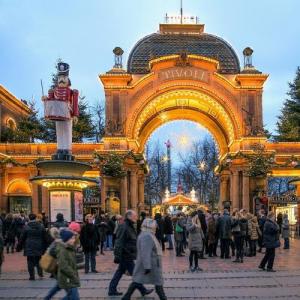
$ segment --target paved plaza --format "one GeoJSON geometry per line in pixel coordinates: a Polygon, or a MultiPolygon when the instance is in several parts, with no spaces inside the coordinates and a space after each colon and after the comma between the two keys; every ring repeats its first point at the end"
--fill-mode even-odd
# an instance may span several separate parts
{"type": "MultiPolygon", "coordinates": [[[[211,258],[200,261],[200,266],[205,270],[200,273],[194,273],[188,272],[188,257],[177,258],[172,251],[167,251],[163,257],[166,293],[169,299],[300,299],[300,240],[291,240],[291,250],[277,249],[275,264],[276,273],[270,273],[258,271],[257,267],[263,254],[258,254],[257,257],[246,258],[244,264],[236,264],[228,260],[222,260],[218,258],[211,258]]],[[[28,275],[26,271],[26,261],[21,253],[7,255],[3,268],[3,273],[0,279],[0,299],[43,299],[50,287],[54,285],[54,281],[45,276],[43,280],[28,281],[28,275]]],[[[115,297],[107,297],[107,288],[116,265],[112,263],[112,255],[111,251],[106,251],[105,256],[97,255],[97,268],[100,274],[85,274],[80,270],[81,284],[80,293],[81,299],[119,299],[115,297]]],[[[130,281],[130,277],[125,276],[120,283],[120,291],[125,291],[130,281]]],[[[157,299],[155,293],[144,299],[157,299]]],[[[54,299],[61,299],[62,293],[54,299]]],[[[139,298],[139,294],[135,293],[136,298],[139,298]]]]}

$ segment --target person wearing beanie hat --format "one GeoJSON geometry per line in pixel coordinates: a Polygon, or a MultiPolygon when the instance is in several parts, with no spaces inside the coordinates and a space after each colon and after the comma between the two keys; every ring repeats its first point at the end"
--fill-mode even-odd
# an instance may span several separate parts
{"type": "Polygon", "coordinates": [[[74,235],[73,231],[66,229],[62,229],[60,232],[60,236],[62,241],[65,243],[74,236],[74,235]]]}
{"type": "Polygon", "coordinates": [[[57,255],[57,263],[58,267],[57,274],[57,283],[59,288],[65,290],[67,294],[65,299],[70,299],[75,300],[79,299],[78,287],[80,286],[80,281],[77,268],[76,259],[76,251],[75,247],[76,237],[74,232],[65,228],[60,230],[60,234],[61,240],[58,241],[56,249],[57,255]]]}
{"type": "Polygon", "coordinates": [[[81,225],[78,223],[74,221],[73,221],[69,224],[68,228],[74,232],[79,234],[81,230],[81,225]]]}

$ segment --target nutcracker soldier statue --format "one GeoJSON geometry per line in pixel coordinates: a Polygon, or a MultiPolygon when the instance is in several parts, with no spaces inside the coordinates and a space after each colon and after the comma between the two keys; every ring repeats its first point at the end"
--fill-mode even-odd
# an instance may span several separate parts
{"type": "Polygon", "coordinates": [[[49,120],[55,121],[56,125],[57,147],[57,153],[53,157],[53,159],[60,160],[72,160],[75,158],[71,155],[72,151],[72,127],[73,121],[76,125],[79,113],[78,104],[78,90],[73,90],[70,88],[71,84],[69,77],[69,64],[60,61],[57,65],[57,82],[56,86],[48,91],[48,96],[43,96],[42,98],[44,105],[45,118],[49,120]]]}

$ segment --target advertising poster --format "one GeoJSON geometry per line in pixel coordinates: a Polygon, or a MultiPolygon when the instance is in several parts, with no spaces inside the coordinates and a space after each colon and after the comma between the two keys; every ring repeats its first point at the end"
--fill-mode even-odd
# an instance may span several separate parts
{"type": "Polygon", "coordinates": [[[67,191],[51,191],[50,194],[50,208],[51,222],[55,222],[56,220],[56,216],[58,213],[62,213],[64,215],[64,219],[69,222],[70,220],[71,222],[71,192],[67,191]]]}
{"type": "Polygon", "coordinates": [[[75,221],[78,222],[83,222],[83,193],[81,192],[75,191],[74,194],[74,201],[75,217],[75,221]]]}

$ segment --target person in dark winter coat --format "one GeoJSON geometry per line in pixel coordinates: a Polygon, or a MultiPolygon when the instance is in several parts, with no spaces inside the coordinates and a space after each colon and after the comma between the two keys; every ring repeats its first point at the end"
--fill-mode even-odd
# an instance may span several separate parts
{"type": "Polygon", "coordinates": [[[4,236],[6,244],[6,250],[8,254],[10,251],[13,253],[14,253],[15,246],[16,232],[16,224],[12,214],[7,214],[7,215],[4,222],[4,236]]]}
{"type": "Polygon", "coordinates": [[[204,235],[201,226],[199,218],[197,212],[192,212],[190,216],[188,218],[186,227],[189,234],[188,241],[188,245],[190,252],[189,260],[190,266],[190,271],[194,272],[195,271],[202,271],[202,270],[198,265],[198,256],[201,251],[203,251],[204,244],[203,243],[204,239],[204,235]],[[193,267],[193,263],[194,261],[194,265],[193,267]]]}
{"type": "Polygon", "coordinates": [[[86,224],[82,227],[80,236],[80,240],[85,256],[85,273],[89,272],[90,263],[91,265],[91,272],[96,273],[97,273],[96,266],[96,254],[100,239],[98,228],[93,223],[93,215],[89,214],[85,216],[85,220],[86,224]]]}
{"type": "MultiPolygon", "coordinates": [[[[119,292],[118,293],[117,288],[118,284],[122,276],[127,272],[132,276],[135,266],[134,262],[137,256],[137,235],[136,230],[134,226],[138,218],[136,212],[132,210],[128,210],[125,215],[125,221],[118,228],[115,246],[114,253],[114,263],[118,264],[118,268],[115,273],[110,283],[109,287],[108,296],[119,296],[123,294],[119,292]]],[[[138,288],[143,296],[148,294],[153,291],[149,291],[141,284],[138,288]]]]}
{"type": "Polygon", "coordinates": [[[115,224],[114,217],[110,218],[108,215],[106,219],[107,223],[107,233],[106,242],[106,246],[109,250],[113,250],[113,233],[115,228],[115,224]]]}
{"type": "Polygon", "coordinates": [[[207,228],[206,217],[203,211],[202,210],[198,210],[198,217],[200,221],[201,226],[203,234],[203,248],[201,252],[200,250],[199,257],[200,259],[204,259],[204,254],[205,252],[208,253],[207,235],[207,228]]]}
{"type": "Polygon", "coordinates": [[[209,214],[207,221],[208,225],[207,232],[208,250],[209,257],[213,257],[214,251],[214,246],[216,242],[216,223],[213,215],[209,214]]]}
{"type": "Polygon", "coordinates": [[[155,232],[155,234],[157,239],[161,245],[162,247],[162,251],[165,251],[164,233],[164,221],[160,213],[156,213],[155,218],[154,218],[157,224],[156,234],[155,232]]]}
{"type": "Polygon", "coordinates": [[[229,259],[230,257],[229,253],[229,249],[231,238],[231,218],[229,213],[227,209],[224,209],[223,215],[219,218],[218,223],[219,236],[221,241],[221,254],[220,258],[223,259],[229,259]]]}
{"type": "Polygon", "coordinates": [[[100,214],[102,215],[96,217],[95,220],[95,225],[97,226],[100,238],[100,254],[103,255],[104,255],[104,248],[107,237],[108,226],[107,221],[104,214],[100,214]]]}
{"type": "Polygon", "coordinates": [[[271,272],[275,272],[275,270],[273,270],[273,266],[275,257],[275,249],[279,247],[280,247],[279,235],[280,229],[278,225],[275,221],[275,215],[273,212],[269,212],[267,219],[264,226],[263,237],[263,244],[266,249],[266,253],[259,266],[260,269],[265,270],[266,263],[267,265],[267,271],[271,272]]]}
{"type": "Polygon", "coordinates": [[[16,235],[17,241],[19,244],[21,235],[22,234],[24,229],[25,223],[25,221],[23,217],[19,214],[15,216],[14,220],[16,228],[16,235]]]}
{"type": "Polygon", "coordinates": [[[56,217],[56,222],[54,222],[53,226],[59,229],[62,228],[67,228],[68,226],[68,222],[64,220],[64,215],[62,213],[58,213],[56,217]]]}
{"type": "Polygon", "coordinates": [[[164,233],[167,239],[169,246],[167,249],[169,250],[173,250],[174,246],[173,247],[173,242],[172,238],[174,229],[173,228],[173,223],[171,217],[168,215],[166,215],[164,219],[164,233]]]}
{"type": "Polygon", "coordinates": [[[133,281],[130,285],[126,293],[122,298],[122,300],[130,300],[132,295],[137,288],[144,284],[151,284],[155,285],[155,288],[160,300],[166,300],[167,298],[164,292],[163,285],[162,258],[162,250],[160,244],[155,235],[157,229],[157,225],[156,221],[149,218],[146,218],[143,222],[141,229],[141,233],[138,238],[137,243],[137,257],[136,264],[134,270],[133,277],[133,281]]]}
{"type": "Polygon", "coordinates": [[[266,216],[264,211],[262,209],[259,213],[258,219],[258,223],[261,234],[258,239],[258,243],[259,247],[258,252],[261,252],[262,251],[263,243],[263,233],[264,225],[266,221],[266,216]]]}
{"type": "Polygon", "coordinates": [[[236,211],[233,213],[232,222],[232,234],[233,234],[236,251],[236,258],[233,262],[243,263],[244,255],[244,248],[245,238],[247,234],[248,222],[245,215],[244,211],[236,211]]]}
{"type": "Polygon", "coordinates": [[[282,249],[289,249],[290,246],[289,241],[289,237],[290,233],[289,224],[288,215],[286,214],[283,215],[282,230],[282,237],[284,240],[284,248],[282,249]]]}
{"type": "Polygon", "coordinates": [[[39,265],[39,261],[46,249],[46,231],[43,225],[36,221],[36,214],[29,214],[29,221],[25,227],[22,235],[21,236],[20,243],[17,247],[24,248],[24,254],[27,258],[27,262],[28,270],[30,276],[29,280],[35,280],[35,273],[34,269],[36,266],[39,277],[43,277],[43,272],[39,265]]]}
{"type": "Polygon", "coordinates": [[[279,230],[280,234],[281,232],[283,220],[283,215],[280,211],[277,216],[277,223],[279,227],[280,232],[279,230]]]}
{"type": "Polygon", "coordinates": [[[60,234],[61,240],[58,241],[56,246],[57,260],[58,269],[57,274],[57,283],[59,288],[65,290],[67,295],[64,299],[80,300],[79,299],[78,287],[80,287],[80,281],[77,269],[76,260],[76,252],[75,247],[76,239],[74,233],[68,229],[61,229],[60,234]]]}
{"type": "Polygon", "coordinates": [[[137,235],[139,235],[141,231],[141,227],[143,222],[147,215],[146,212],[142,211],[140,214],[140,216],[138,220],[137,221],[137,235]]]}

